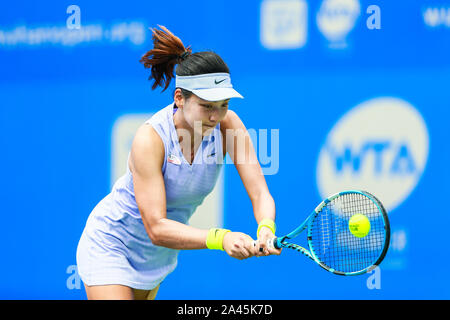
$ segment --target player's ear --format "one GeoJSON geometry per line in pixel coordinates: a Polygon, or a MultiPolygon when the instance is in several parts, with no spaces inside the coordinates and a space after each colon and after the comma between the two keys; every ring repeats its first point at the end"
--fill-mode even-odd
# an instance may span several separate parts
{"type": "Polygon", "coordinates": [[[174,101],[177,107],[181,107],[181,109],[184,105],[185,100],[181,90],[180,88],[177,88],[174,93],[174,101]]]}

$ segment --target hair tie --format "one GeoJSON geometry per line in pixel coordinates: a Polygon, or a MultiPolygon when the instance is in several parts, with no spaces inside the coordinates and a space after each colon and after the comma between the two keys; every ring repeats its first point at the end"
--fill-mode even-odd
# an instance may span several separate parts
{"type": "Polygon", "coordinates": [[[179,54],[179,58],[182,60],[186,59],[188,55],[189,56],[190,55],[189,51],[184,51],[180,56],[179,54]]]}

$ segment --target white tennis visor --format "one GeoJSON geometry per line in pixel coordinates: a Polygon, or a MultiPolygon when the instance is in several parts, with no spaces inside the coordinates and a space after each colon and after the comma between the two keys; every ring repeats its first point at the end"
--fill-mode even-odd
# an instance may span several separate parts
{"type": "Polygon", "coordinates": [[[231,83],[230,73],[211,73],[209,74],[204,74],[189,76],[180,76],[176,75],[176,88],[182,88],[193,93],[203,100],[212,101],[219,101],[234,98],[243,98],[243,96],[234,89],[231,83]]]}

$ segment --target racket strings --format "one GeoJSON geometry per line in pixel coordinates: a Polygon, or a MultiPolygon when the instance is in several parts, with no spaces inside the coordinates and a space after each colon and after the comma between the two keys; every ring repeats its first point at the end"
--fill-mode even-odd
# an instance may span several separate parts
{"type": "Polygon", "coordinates": [[[310,226],[309,232],[311,249],[319,260],[329,268],[342,272],[356,272],[367,268],[375,263],[383,250],[386,238],[385,231],[385,225],[383,216],[376,204],[371,199],[364,195],[359,193],[350,193],[339,196],[326,205],[318,214],[310,226]],[[349,227],[349,219],[356,214],[361,214],[367,217],[370,223],[370,230],[366,237],[359,238],[351,233],[349,227]]]}

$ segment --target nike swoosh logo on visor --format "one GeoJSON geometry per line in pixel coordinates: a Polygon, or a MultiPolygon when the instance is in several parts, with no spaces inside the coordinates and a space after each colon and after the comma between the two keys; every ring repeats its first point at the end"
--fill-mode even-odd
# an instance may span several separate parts
{"type": "Polygon", "coordinates": [[[227,79],[224,79],[219,81],[215,80],[215,84],[220,84],[222,82],[226,80],[227,79]]]}

